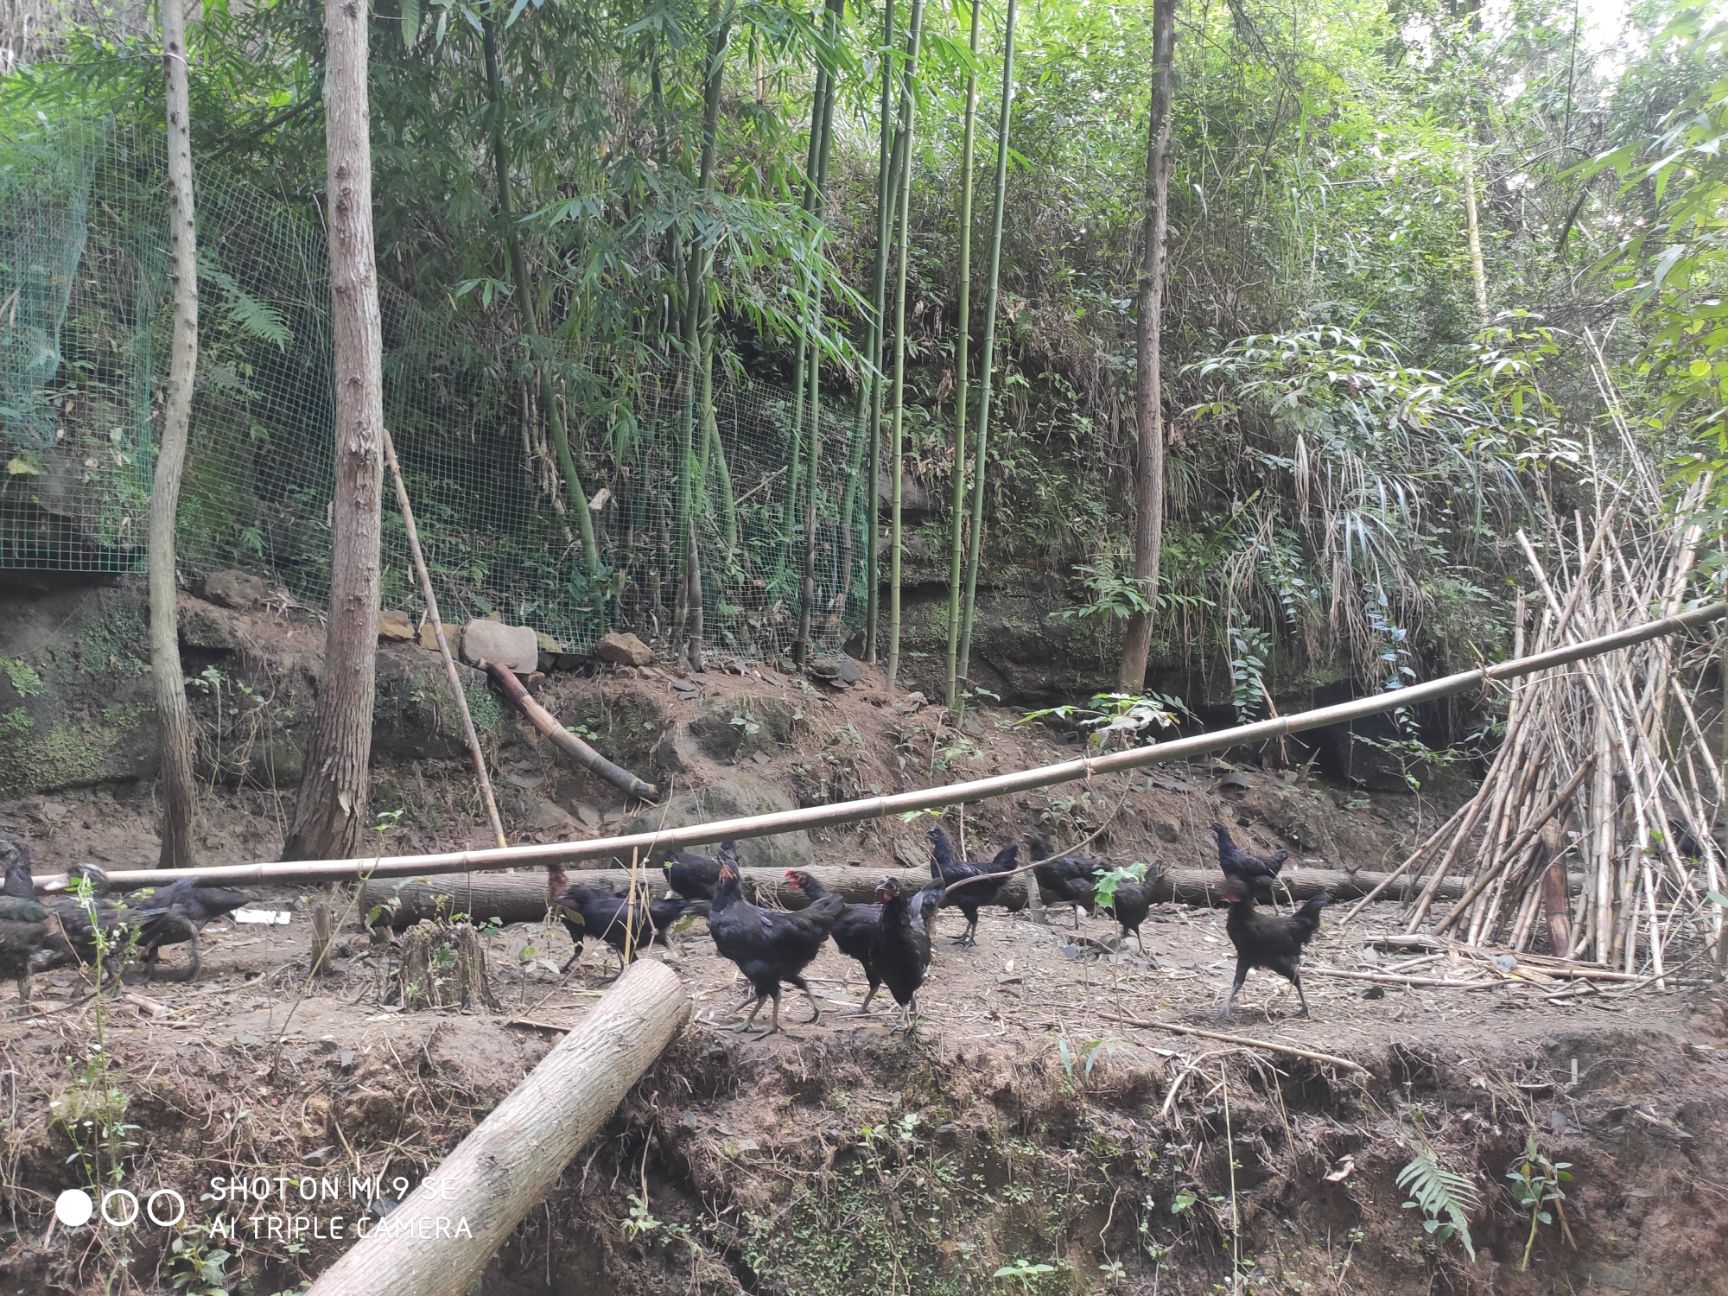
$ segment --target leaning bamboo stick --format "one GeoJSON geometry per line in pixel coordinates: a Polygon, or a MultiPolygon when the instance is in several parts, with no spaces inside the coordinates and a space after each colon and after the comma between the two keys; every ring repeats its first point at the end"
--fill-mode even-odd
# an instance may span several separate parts
{"type": "Polygon", "coordinates": [[[482,665],[497,688],[525,718],[557,747],[583,767],[627,795],[650,803],[659,797],[658,788],[608,759],[564,726],[529,694],[512,671],[495,663],[483,661],[482,665]]]}
{"type": "Polygon", "coordinates": [[[496,845],[504,849],[508,844],[497,807],[486,761],[470,712],[454,658],[443,630],[443,622],[420,542],[412,508],[390,433],[382,428],[382,445],[408,542],[409,550],[437,647],[459,715],[496,845]]]}
{"type": "Polygon", "coordinates": [[[378,878],[602,859],[677,846],[690,846],[863,821],[1025,792],[1245,746],[1260,746],[1286,735],[1326,727],[1476,689],[1495,682],[1547,670],[1715,622],[1728,615],[1728,603],[1717,602],[1669,618],[1625,628],[1603,636],[1351,701],[1162,743],[931,788],[615,837],[425,855],[303,862],[263,862],[188,869],[133,870],[114,875],[115,887],[157,886],[186,876],[258,883],[352,879],[365,873],[378,878]]]}

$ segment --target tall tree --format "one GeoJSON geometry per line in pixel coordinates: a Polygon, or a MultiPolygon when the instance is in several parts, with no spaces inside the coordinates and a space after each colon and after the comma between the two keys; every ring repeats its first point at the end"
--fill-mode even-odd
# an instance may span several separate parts
{"type": "Polygon", "coordinates": [[[1154,0],[1153,85],[1148,119],[1143,237],[1137,311],[1136,413],[1138,440],[1135,487],[1134,578],[1143,604],[1129,619],[1118,685],[1123,693],[1137,693],[1144,687],[1158,593],[1163,530],[1165,445],[1161,416],[1161,322],[1168,223],[1168,189],[1176,0],[1154,0]]]}
{"type": "Polygon", "coordinates": [[[332,312],[335,458],[330,589],[324,671],[295,814],[283,851],[286,859],[347,857],[356,854],[366,816],[380,594],[380,508],[382,477],[381,327],[372,220],[372,168],[369,131],[367,7],[359,0],[325,0],[326,69],[327,211],[332,312]]]}
{"type": "Polygon", "coordinates": [[[167,144],[171,210],[170,250],[173,303],[172,342],[160,442],[155,468],[148,518],[149,615],[154,693],[163,747],[160,863],[164,868],[192,865],[197,806],[193,760],[193,738],[178,640],[175,523],[188,442],[191,405],[198,352],[198,298],[194,188],[190,138],[187,54],[182,0],[160,0],[166,94],[167,144]]]}
{"type": "Polygon", "coordinates": [[[993,363],[1005,209],[1007,166],[1014,87],[1013,74],[1016,0],[1008,0],[1004,21],[1003,69],[994,182],[994,208],[984,327],[980,359],[981,378],[979,401],[966,584],[961,609],[957,670],[958,679],[968,678],[979,566],[983,542],[984,476],[987,462],[989,421],[993,384],[993,363]]]}
{"type": "Polygon", "coordinates": [[[966,498],[966,427],[968,416],[972,211],[974,186],[973,169],[977,99],[977,60],[982,0],[970,0],[969,54],[961,165],[960,256],[955,363],[955,426],[953,447],[947,660],[946,666],[945,705],[952,709],[957,699],[957,668],[961,615],[961,580],[966,498]]]}

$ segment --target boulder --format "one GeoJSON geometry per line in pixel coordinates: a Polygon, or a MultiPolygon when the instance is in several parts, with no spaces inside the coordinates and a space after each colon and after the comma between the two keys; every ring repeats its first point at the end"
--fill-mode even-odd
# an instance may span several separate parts
{"type": "Polygon", "coordinates": [[[264,601],[267,591],[263,579],[250,573],[231,569],[211,573],[204,578],[203,593],[206,599],[221,606],[238,610],[254,608],[264,601]]]}
{"type": "Polygon", "coordinates": [[[594,649],[594,656],[603,661],[615,664],[646,666],[652,663],[654,656],[652,649],[633,633],[613,631],[607,631],[597,642],[594,649]]]}
{"type": "MultiPolygon", "coordinates": [[[[625,825],[624,834],[648,832],[662,827],[673,828],[714,820],[735,818],[794,809],[793,803],[780,789],[760,779],[741,773],[708,782],[703,787],[679,794],[661,806],[654,806],[625,825]]],[[[773,836],[740,841],[738,851],[741,866],[779,869],[811,867],[815,859],[808,832],[793,830],[773,836]]],[[[712,847],[697,848],[708,854],[712,847]]]]}
{"type": "Polygon", "coordinates": [[[498,621],[485,619],[469,621],[462,632],[461,656],[472,666],[483,661],[493,663],[520,675],[532,674],[538,667],[538,645],[535,632],[529,627],[508,625],[498,621]]]}
{"type": "Polygon", "coordinates": [[[416,632],[412,621],[406,612],[399,610],[385,610],[380,612],[379,623],[379,639],[385,642],[408,642],[416,639],[416,632]]]}

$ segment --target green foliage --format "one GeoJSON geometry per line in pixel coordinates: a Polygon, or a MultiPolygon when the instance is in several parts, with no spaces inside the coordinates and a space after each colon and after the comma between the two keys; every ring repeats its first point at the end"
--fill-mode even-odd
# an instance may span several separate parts
{"type": "Polygon", "coordinates": [[[1531,1257],[1540,1226],[1552,1225],[1566,1195],[1561,1186],[1571,1180],[1570,1163],[1552,1161],[1540,1148],[1533,1133],[1527,1136],[1522,1156],[1505,1175],[1519,1204],[1529,1217],[1529,1231],[1520,1264],[1520,1271],[1528,1271],[1531,1257]]]}
{"type": "Polygon", "coordinates": [[[1422,1212],[1424,1231],[1438,1243],[1456,1236],[1474,1262],[1475,1252],[1466,1216],[1480,1205],[1480,1196],[1475,1186],[1468,1178],[1442,1166],[1432,1148],[1424,1146],[1398,1173],[1396,1183],[1411,1198],[1404,1203],[1404,1209],[1418,1209],[1422,1212]]]}

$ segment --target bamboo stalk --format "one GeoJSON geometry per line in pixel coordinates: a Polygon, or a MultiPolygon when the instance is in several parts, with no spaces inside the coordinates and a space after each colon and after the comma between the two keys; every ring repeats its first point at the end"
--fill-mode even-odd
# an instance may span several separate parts
{"type": "Polygon", "coordinates": [[[659,797],[658,789],[608,759],[564,726],[529,694],[513,672],[495,663],[483,661],[482,667],[510,703],[557,747],[580,765],[630,797],[651,802],[659,797]]]}
{"type": "Polygon", "coordinates": [[[1345,702],[1149,746],[1090,756],[1015,772],[900,793],[609,838],[430,855],[288,863],[229,865],[192,869],[130,871],[115,875],[115,885],[159,885],[185,876],[258,882],[350,878],[369,872],[384,877],[599,859],[678,846],[690,846],[772,835],[783,831],[838,825],[1026,792],[1245,746],[1259,746],[1283,737],[1481,688],[1490,682],[1528,675],[1715,622],[1728,615],[1728,603],[1714,603],[1671,617],[1630,627],[1597,638],[1345,702]]]}

